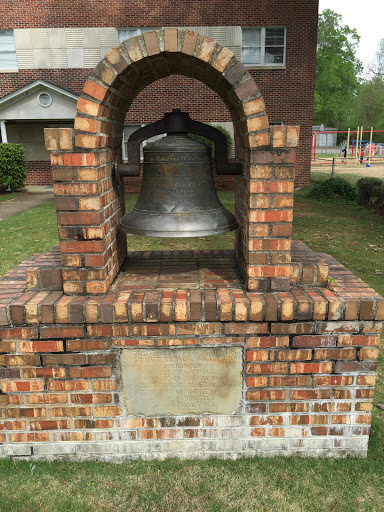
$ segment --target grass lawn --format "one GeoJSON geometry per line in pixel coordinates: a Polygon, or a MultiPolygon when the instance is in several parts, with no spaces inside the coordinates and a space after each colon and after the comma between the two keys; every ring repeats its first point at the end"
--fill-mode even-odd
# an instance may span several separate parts
{"type": "MultiPolygon", "coordinates": [[[[0,277],[24,260],[35,254],[48,251],[58,243],[57,227],[54,200],[15,216],[0,221],[0,240],[4,242],[0,244],[0,277]]],[[[153,250],[176,250],[193,248],[198,249],[207,249],[212,248],[221,249],[233,247],[234,241],[234,232],[207,237],[189,238],[151,238],[142,236],[128,235],[128,250],[148,250],[149,246],[153,250]]],[[[228,209],[234,210],[234,194],[230,192],[220,192],[221,203],[228,209]]],[[[127,212],[136,203],[137,195],[131,195],[126,200],[127,212]]]]}
{"type": "Polygon", "coordinates": [[[49,251],[54,246],[58,244],[57,222],[56,219],[54,200],[16,215],[0,221],[0,277],[4,274],[32,255],[49,251]]]}
{"type": "MultiPolygon", "coordinates": [[[[331,178],[331,171],[325,170],[326,171],[311,170],[311,182],[312,184],[321,182],[331,178]]],[[[361,174],[353,173],[354,172],[349,173],[345,173],[339,174],[336,169],[335,176],[337,177],[341,177],[345,179],[351,183],[351,184],[355,185],[358,180],[362,178],[361,174]]]]}
{"type": "Polygon", "coordinates": [[[3,202],[20,196],[25,194],[22,192],[11,192],[9,193],[0,193],[0,202],[3,202]]]}
{"type": "Polygon", "coordinates": [[[367,460],[326,460],[291,458],[245,459],[234,461],[188,461],[170,460],[159,462],[126,462],[121,464],[99,463],[33,463],[5,460],[0,463],[3,476],[0,482],[0,511],[5,512],[120,512],[137,511],[150,512],[299,512],[306,511],[327,512],[382,511],[384,487],[382,466],[384,461],[378,457],[367,460]]]}
{"type": "MultiPolygon", "coordinates": [[[[159,462],[132,461],[120,464],[96,463],[33,463],[0,459],[0,512],[118,512],[122,511],[265,512],[356,512],[384,512],[384,409],[374,407],[368,458],[337,460],[299,458],[245,459],[237,461],[186,461],[170,460],[159,462]]],[[[313,250],[330,253],[384,296],[384,219],[355,206],[337,203],[322,203],[307,197],[307,190],[297,192],[295,200],[294,238],[304,240],[313,250]]],[[[0,239],[7,242],[0,245],[0,275],[33,253],[46,251],[58,242],[53,202],[0,222],[0,239]]],[[[169,248],[208,247],[232,247],[233,236],[209,237],[213,242],[203,239],[154,239],[143,237],[129,237],[129,249],[169,248]]],[[[376,389],[375,404],[384,404],[384,360],[382,352],[379,368],[379,379],[376,389]]],[[[234,195],[227,193],[220,197],[227,208],[234,195]]]]}

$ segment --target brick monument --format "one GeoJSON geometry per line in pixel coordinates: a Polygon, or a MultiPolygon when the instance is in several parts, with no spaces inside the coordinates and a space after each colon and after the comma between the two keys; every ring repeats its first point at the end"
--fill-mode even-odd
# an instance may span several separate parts
{"type": "Polygon", "coordinates": [[[67,458],[71,460],[182,457],[234,457],[260,455],[297,454],[320,456],[366,456],[381,325],[384,318],[384,299],[329,256],[313,253],[303,243],[291,242],[295,156],[299,140],[299,127],[269,126],[264,103],[252,76],[230,51],[198,33],[168,28],[130,39],[108,53],[88,79],[79,100],[73,129],[46,129],[46,144],[51,153],[60,247],[26,261],[0,281],[1,395],[0,454],[38,459],[67,458]],[[176,72],[197,79],[218,93],[228,108],[235,127],[236,157],[244,171],[237,181],[236,216],[239,226],[234,250],[127,253],[126,236],[116,226],[124,211],[124,192],[115,179],[115,163],[119,156],[123,121],[131,103],[148,84],[176,72]]]}

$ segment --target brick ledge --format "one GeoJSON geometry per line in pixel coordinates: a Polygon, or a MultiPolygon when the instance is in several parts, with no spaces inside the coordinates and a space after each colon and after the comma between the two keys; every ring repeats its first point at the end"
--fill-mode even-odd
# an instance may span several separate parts
{"type": "MultiPolygon", "coordinates": [[[[291,286],[290,291],[265,293],[259,292],[248,292],[240,287],[231,288],[187,289],[176,288],[153,290],[134,289],[110,290],[105,295],[93,296],[67,296],[60,290],[49,288],[42,290],[28,289],[30,272],[35,272],[37,262],[48,262],[52,271],[58,285],[57,270],[59,262],[59,252],[57,247],[48,253],[26,260],[0,280],[0,325],[6,326],[30,324],[64,324],[142,322],[234,322],[270,322],[341,321],[384,321],[384,299],[329,255],[314,253],[301,242],[296,242],[293,254],[304,254],[303,262],[313,268],[317,259],[318,266],[329,267],[329,275],[335,281],[332,285],[320,287],[309,284],[305,287],[291,286]]],[[[213,255],[231,256],[231,251],[212,251],[213,255]]],[[[41,273],[39,278],[41,285],[45,280],[46,274],[41,273]]],[[[152,253],[142,253],[146,258],[152,253]]]]}

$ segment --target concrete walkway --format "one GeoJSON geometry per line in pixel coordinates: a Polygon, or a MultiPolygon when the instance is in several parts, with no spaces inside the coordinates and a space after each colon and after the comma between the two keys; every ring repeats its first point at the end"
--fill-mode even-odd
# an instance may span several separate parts
{"type": "Polygon", "coordinates": [[[0,202],[0,221],[29,209],[47,202],[54,199],[53,186],[26,186],[25,189],[27,193],[24,195],[6,201],[0,202]]]}

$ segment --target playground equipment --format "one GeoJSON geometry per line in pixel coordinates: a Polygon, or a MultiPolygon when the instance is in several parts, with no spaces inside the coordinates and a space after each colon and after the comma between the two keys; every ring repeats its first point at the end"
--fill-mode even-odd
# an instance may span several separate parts
{"type": "Polygon", "coordinates": [[[373,143],[374,134],[384,133],[384,130],[373,130],[372,126],[370,130],[364,130],[362,125],[355,130],[349,129],[345,131],[333,130],[314,131],[312,135],[312,162],[324,158],[318,154],[324,155],[324,153],[329,154],[330,157],[336,157],[340,155],[343,148],[347,145],[347,158],[355,161],[355,165],[357,165],[360,151],[363,146],[365,150],[369,148],[366,156],[368,157],[368,164],[369,166],[374,155],[384,158],[384,146],[380,144],[377,145],[373,143]],[[319,137],[323,137],[323,140],[327,140],[330,134],[346,134],[346,139],[341,145],[325,146],[323,145],[319,146],[319,137]],[[377,153],[373,153],[372,148],[373,144],[377,153]],[[369,137],[364,137],[364,134],[369,134],[369,137]]]}

